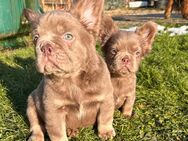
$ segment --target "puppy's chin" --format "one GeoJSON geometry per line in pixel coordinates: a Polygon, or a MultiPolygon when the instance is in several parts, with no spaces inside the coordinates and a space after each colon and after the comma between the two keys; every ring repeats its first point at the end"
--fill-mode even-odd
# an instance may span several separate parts
{"type": "Polygon", "coordinates": [[[127,68],[124,68],[120,70],[119,69],[118,74],[121,76],[125,76],[133,74],[134,74],[136,73],[132,71],[127,68]]]}
{"type": "Polygon", "coordinates": [[[60,76],[58,75],[64,76],[62,75],[68,74],[73,72],[71,65],[72,64],[68,64],[68,62],[62,62],[64,61],[58,62],[54,61],[56,60],[50,59],[42,55],[38,55],[40,56],[37,56],[36,67],[39,73],[41,73],[45,75],[53,75],[60,76]]]}
{"type": "Polygon", "coordinates": [[[110,70],[111,74],[113,74],[115,76],[123,77],[129,75],[136,74],[137,70],[132,69],[128,67],[122,66],[123,67],[115,68],[111,68],[110,70]]]}
{"type": "Polygon", "coordinates": [[[53,67],[53,66],[46,64],[37,63],[36,66],[37,69],[39,73],[41,73],[46,75],[55,74],[53,73],[58,72],[54,70],[53,67]]]}
{"type": "Polygon", "coordinates": [[[41,64],[43,65],[39,64],[41,65],[36,65],[36,67],[39,73],[43,73],[41,74],[46,75],[61,76],[61,77],[65,76],[65,77],[70,75],[74,72],[72,71],[67,71],[62,69],[58,69],[53,66],[49,65],[47,65],[41,64]]]}
{"type": "MultiPolygon", "coordinates": [[[[37,62],[36,67],[39,73],[41,73],[45,75],[48,75],[60,73],[60,71],[59,71],[52,66],[51,64],[38,63],[37,62]]],[[[63,74],[63,71],[62,72],[63,74]]]]}
{"type": "Polygon", "coordinates": [[[133,72],[127,67],[123,67],[120,71],[119,69],[119,74],[123,75],[127,75],[133,72]]]}

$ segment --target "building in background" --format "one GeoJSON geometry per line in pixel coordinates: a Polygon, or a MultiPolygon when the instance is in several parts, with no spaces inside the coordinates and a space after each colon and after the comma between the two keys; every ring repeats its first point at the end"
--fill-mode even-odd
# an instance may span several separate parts
{"type": "Polygon", "coordinates": [[[45,12],[46,11],[58,9],[60,9],[69,10],[73,2],[73,0],[40,0],[41,5],[45,12]]]}

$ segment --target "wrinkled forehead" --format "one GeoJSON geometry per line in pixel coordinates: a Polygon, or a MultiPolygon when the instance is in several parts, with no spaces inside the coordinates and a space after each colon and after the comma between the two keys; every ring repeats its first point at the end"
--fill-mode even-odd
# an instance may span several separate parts
{"type": "Polygon", "coordinates": [[[138,35],[134,32],[123,32],[121,33],[120,33],[117,44],[118,49],[120,50],[125,49],[123,50],[128,50],[133,51],[139,49],[141,45],[141,39],[139,35],[138,35]]]}
{"type": "Polygon", "coordinates": [[[73,30],[75,26],[79,26],[80,24],[76,18],[69,13],[62,11],[52,11],[54,12],[50,12],[45,14],[40,17],[39,22],[37,29],[41,34],[48,32],[56,33],[60,32],[60,33],[62,32],[71,31],[73,30]]]}

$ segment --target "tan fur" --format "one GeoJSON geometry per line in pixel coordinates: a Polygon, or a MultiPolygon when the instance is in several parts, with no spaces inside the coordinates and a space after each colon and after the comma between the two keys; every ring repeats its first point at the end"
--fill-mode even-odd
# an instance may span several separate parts
{"type": "MultiPolygon", "coordinates": [[[[104,10],[102,9],[101,9],[102,11],[98,11],[99,12],[103,13],[102,14],[102,18],[100,18],[98,22],[99,24],[95,27],[97,27],[96,29],[97,31],[93,33],[93,34],[97,41],[98,40],[100,43],[102,47],[108,39],[109,39],[112,34],[118,30],[118,29],[117,25],[113,22],[113,20],[111,16],[106,14],[103,12],[102,12],[104,10]]],[[[73,5],[73,7],[75,6],[77,2],[81,2],[79,1],[77,1],[71,5],[73,5]]],[[[76,13],[77,17],[81,17],[79,16],[81,15],[77,14],[76,13]]],[[[81,5],[79,6],[81,6],[85,3],[80,3],[81,5]]],[[[76,9],[78,10],[81,8],[76,9]]],[[[99,13],[94,13],[97,14],[99,13]]],[[[75,10],[74,12],[76,12],[75,10]]]]}
{"type": "Polygon", "coordinates": [[[153,42],[156,32],[156,24],[152,22],[148,22],[142,26],[135,31],[136,32],[119,31],[115,32],[110,38],[104,46],[103,50],[108,67],[111,74],[111,78],[114,89],[114,96],[115,100],[116,108],[122,108],[122,112],[124,116],[128,116],[129,117],[132,115],[133,107],[135,100],[136,94],[135,96],[136,88],[136,72],[138,71],[139,65],[141,61],[144,57],[151,49],[151,46],[153,42]]]}
{"type": "MultiPolygon", "coordinates": [[[[181,8],[180,6],[182,16],[184,17],[182,18],[188,19],[188,0],[179,0],[178,2],[182,3],[181,4],[181,8]]],[[[174,4],[174,0],[168,0],[168,1],[165,11],[165,18],[167,18],[167,19],[171,17],[171,13],[173,9],[174,4]]]]}
{"type": "Polygon", "coordinates": [[[74,10],[70,12],[77,18],[80,19],[80,20],[83,25],[87,24],[89,25],[85,27],[89,32],[93,34],[95,38],[97,38],[99,33],[101,23],[102,15],[103,11],[104,3],[101,3],[101,0],[97,1],[91,0],[93,1],[82,0],[78,0],[73,6],[74,10]],[[92,12],[93,10],[93,15],[92,15],[87,19],[86,20],[86,15],[92,12]],[[95,21],[92,23],[90,23],[90,19],[91,20],[95,21]],[[92,29],[96,28],[95,29],[95,30],[92,29]],[[95,6],[92,5],[97,5],[95,6]]]}
{"type": "Polygon", "coordinates": [[[114,109],[113,88],[110,79],[110,75],[106,65],[102,58],[96,53],[95,46],[95,40],[93,33],[98,33],[98,27],[101,17],[104,0],[100,0],[92,4],[87,1],[81,1],[85,4],[78,3],[70,13],[59,11],[53,11],[39,16],[30,11],[26,10],[24,11],[25,15],[29,21],[34,24],[33,29],[33,35],[36,46],[35,50],[36,52],[36,64],[38,71],[44,75],[43,79],[36,89],[31,93],[28,99],[27,115],[29,120],[32,133],[30,140],[44,141],[43,133],[45,130],[48,132],[49,136],[52,141],[68,141],[67,134],[73,136],[78,132],[78,128],[93,125],[96,121],[98,125],[98,136],[104,139],[112,138],[116,135],[112,126],[114,109]],[[84,12],[92,9],[88,15],[84,12]],[[34,38],[39,36],[39,38],[34,38]]]}
{"type": "Polygon", "coordinates": [[[181,11],[183,18],[188,19],[188,0],[183,0],[182,5],[181,11]]]}
{"type": "Polygon", "coordinates": [[[170,18],[171,14],[171,13],[173,9],[174,0],[168,0],[168,1],[165,11],[165,18],[170,18]]]}

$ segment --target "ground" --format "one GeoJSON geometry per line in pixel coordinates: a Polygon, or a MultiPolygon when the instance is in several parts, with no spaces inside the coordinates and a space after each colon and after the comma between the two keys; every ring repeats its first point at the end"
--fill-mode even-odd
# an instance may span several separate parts
{"type": "MultiPolygon", "coordinates": [[[[137,89],[136,93],[137,97],[134,109],[135,114],[133,118],[127,119],[122,116],[118,110],[116,110],[113,124],[117,134],[113,141],[188,141],[188,62],[188,35],[170,37],[168,34],[157,35],[154,43],[152,52],[150,54],[143,62],[137,75],[137,89]]],[[[24,141],[29,135],[29,125],[26,116],[26,102],[28,95],[38,84],[41,78],[41,75],[37,73],[34,64],[34,54],[33,47],[29,44],[25,47],[20,47],[17,43],[17,49],[3,50],[0,53],[0,141],[24,141]]],[[[91,127],[80,129],[79,135],[75,138],[69,140],[73,141],[98,141],[96,130],[91,127]]]]}
{"type": "Polygon", "coordinates": [[[171,18],[167,19],[164,19],[164,10],[156,9],[141,8],[137,9],[126,9],[120,8],[122,9],[118,9],[107,11],[105,11],[105,13],[111,16],[112,16],[116,23],[119,27],[125,27],[136,26],[142,24],[147,21],[150,20],[154,21],[158,23],[168,25],[166,24],[175,25],[181,24],[179,25],[186,24],[187,24],[187,20],[182,18],[181,12],[176,10],[177,11],[173,11],[172,14],[171,18]]]}

